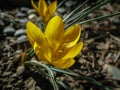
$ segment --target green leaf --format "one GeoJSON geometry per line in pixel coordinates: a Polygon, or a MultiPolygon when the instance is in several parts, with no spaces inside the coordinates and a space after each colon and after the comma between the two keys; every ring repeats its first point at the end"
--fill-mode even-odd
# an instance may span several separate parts
{"type": "Polygon", "coordinates": [[[25,65],[33,64],[31,65],[36,65],[45,69],[45,71],[46,69],[50,77],[51,82],[53,85],[54,90],[59,90],[57,83],[56,83],[54,75],[51,69],[45,64],[43,64],[37,61],[27,61],[26,60],[25,65]]]}

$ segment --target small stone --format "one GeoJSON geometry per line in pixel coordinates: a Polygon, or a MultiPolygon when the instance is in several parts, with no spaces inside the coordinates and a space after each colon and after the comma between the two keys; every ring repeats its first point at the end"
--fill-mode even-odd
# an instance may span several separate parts
{"type": "Polygon", "coordinates": [[[26,35],[23,35],[19,37],[18,36],[17,41],[19,41],[19,42],[24,40],[28,38],[27,37],[26,35]]]}
{"type": "Polygon", "coordinates": [[[31,9],[27,11],[28,16],[29,15],[33,13],[35,13],[37,12],[33,9],[31,9]]]}
{"type": "Polygon", "coordinates": [[[31,21],[35,21],[37,19],[37,15],[33,13],[29,15],[28,14],[28,19],[31,21]]]}
{"type": "Polygon", "coordinates": [[[25,66],[19,66],[16,71],[17,75],[21,75],[24,71],[25,70],[25,66]]]}
{"type": "Polygon", "coordinates": [[[28,21],[28,19],[26,18],[22,19],[20,19],[19,22],[22,26],[26,26],[26,24],[28,21]]]}
{"type": "Polygon", "coordinates": [[[31,78],[31,80],[27,82],[26,88],[27,86],[29,90],[37,90],[35,89],[36,81],[35,80],[31,78]]]}
{"type": "Polygon", "coordinates": [[[20,12],[16,14],[16,17],[22,18],[26,16],[26,15],[27,14],[23,13],[20,12]]]}
{"type": "Polygon", "coordinates": [[[43,90],[38,86],[37,87],[36,85],[35,90],[43,90]]]}
{"type": "Polygon", "coordinates": [[[66,9],[64,7],[60,7],[59,9],[58,7],[58,12],[62,14],[66,12],[66,9]]]}
{"type": "Polygon", "coordinates": [[[18,29],[14,34],[14,36],[18,36],[16,37],[23,35],[27,34],[25,33],[27,32],[23,29],[18,29]]]}
{"type": "Polygon", "coordinates": [[[13,73],[11,72],[5,72],[0,76],[7,77],[5,76],[9,76],[13,73]]]}
{"type": "Polygon", "coordinates": [[[71,0],[68,1],[64,4],[68,7],[70,7],[76,3],[71,0]]]}
{"type": "Polygon", "coordinates": [[[13,27],[9,26],[8,26],[4,28],[3,33],[7,35],[13,35],[15,31],[15,29],[13,27]]]}
{"type": "Polygon", "coordinates": [[[22,12],[26,12],[30,9],[29,8],[25,7],[21,7],[20,10],[22,12]]]}
{"type": "Polygon", "coordinates": [[[1,19],[0,21],[0,27],[5,25],[4,24],[4,23],[1,19]]]}
{"type": "Polygon", "coordinates": [[[11,75],[11,78],[16,78],[17,76],[17,74],[15,73],[11,75]]]}
{"type": "Polygon", "coordinates": [[[6,89],[11,89],[13,86],[9,84],[7,86],[6,84],[6,89]]]}
{"type": "Polygon", "coordinates": [[[21,49],[17,50],[16,50],[15,54],[20,54],[24,51],[21,49]]]}

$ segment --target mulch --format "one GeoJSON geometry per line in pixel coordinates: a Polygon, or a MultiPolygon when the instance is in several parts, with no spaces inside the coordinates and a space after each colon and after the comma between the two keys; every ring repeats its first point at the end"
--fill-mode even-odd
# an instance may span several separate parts
{"type": "MultiPolygon", "coordinates": [[[[29,20],[34,22],[41,26],[40,24],[41,20],[34,10],[30,7],[27,7],[23,6],[21,7],[15,7],[11,9],[6,8],[8,9],[2,8],[0,11],[0,89],[3,90],[53,90],[52,84],[51,83],[49,79],[44,77],[44,76],[28,67],[24,66],[21,65],[21,55],[24,51],[25,47],[30,48],[31,47],[29,42],[27,38],[25,30],[26,24],[29,20]]],[[[104,86],[108,86],[109,87],[113,90],[120,90],[120,81],[112,79],[112,74],[106,70],[106,65],[112,65],[118,68],[120,68],[120,16],[114,16],[116,17],[111,17],[103,20],[95,21],[92,22],[87,24],[82,25],[82,32],[80,40],[84,42],[84,47],[81,53],[75,58],[76,62],[70,69],[76,73],[85,75],[95,79],[101,82],[104,86]]],[[[57,73],[59,74],[56,74],[57,79],[62,81],[72,88],[72,90],[103,90],[103,88],[99,87],[96,86],[85,80],[75,80],[69,76],[67,75],[61,74],[57,73]]],[[[105,15],[119,11],[120,11],[120,3],[113,2],[115,3],[110,3],[102,7],[98,10],[87,16],[86,19],[91,18],[98,16],[105,15]]],[[[73,9],[71,5],[66,1],[69,4],[64,4],[60,7],[61,11],[56,12],[61,16],[65,16],[73,9]],[[67,12],[65,11],[67,6],[68,9],[69,8],[67,12]]],[[[75,7],[78,3],[79,2],[75,1],[73,6],[75,7]]],[[[65,90],[61,86],[60,90],[65,90]]]]}

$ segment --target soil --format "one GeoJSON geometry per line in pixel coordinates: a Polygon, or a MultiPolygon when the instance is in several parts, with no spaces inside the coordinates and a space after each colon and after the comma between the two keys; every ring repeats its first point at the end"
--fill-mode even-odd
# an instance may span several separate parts
{"type": "MultiPolygon", "coordinates": [[[[24,6],[24,5],[19,7],[15,6],[10,9],[6,6],[8,8],[2,7],[1,6],[0,13],[0,90],[53,90],[53,88],[50,79],[45,77],[45,76],[38,72],[28,66],[24,66],[21,61],[22,57],[21,56],[24,52],[26,46],[28,50],[31,47],[26,35],[25,28],[26,30],[26,24],[28,21],[32,21],[41,26],[41,20],[35,11],[30,7],[32,6],[24,6]]],[[[113,79],[114,74],[110,72],[107,71],[106,67],[111,66],[113,66],[117,68],[120,69],[120,15],[112,17],[102,20],[95,21],[85,24],[81,25],[82,27],[82,31],[80,41],[84,41],[84,46],[81,53],[74,59],[76,59],[76,63],[70,68],[69,69],[78,74],[84,75],[94,79],[100,82],[105,86],[107,86],[113,90],[120,90],[120,78],[114,77],[113,79]]],[[[71,88],[71,90],[105,90],[101,87],[99,87],[86,80],[82,79],[74,79],[72,78],[68,75],[59,73],[55,73],[57,79],[62,81],[63,82],[71,88]]],[[[120,11],[120,5],[119,0],[118,1],[109,3],[103,6],[98,10],[92,13],[85,18],[85,19],[89,19],[94,17],[99,16],[105,15],[120,11]]],[[[70,13],[80,2],[76,0],[77,1],[72,2],[72,5],[70,2],[66,1],[58,8],[62,9],[56,13],[64,17],[70,13]]],[[[95,1],[91,2],[86,5],[88,6],[95,3],[95,1]]],[[[64,88],[60,87],[60,90],[65,90],[64,88]]],[[[120,72],[119,70],[117,71],[120,72]]]]}

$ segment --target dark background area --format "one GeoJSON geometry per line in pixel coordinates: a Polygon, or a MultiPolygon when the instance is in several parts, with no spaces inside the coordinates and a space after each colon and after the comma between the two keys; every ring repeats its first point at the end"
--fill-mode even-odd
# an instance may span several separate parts
{"type": "MultiPolygon", "coordinates": [[[[26,35],[26,23],[29,21],[35,22],[37,25],[41,27],[41,21],[39,16],[31,6],[30,0],[0,0],[0,90],[53,90],[52,85],[49,81],[48,78],[46,78],[38,72],[37,72],[29,67],[27,67],[21,66],[21,53],[23,53],[26,45],[27,49],[31,47],[26,35]]],[[[119,16],[111,17],[109,18],[96,21],[82,25],[82,31],[80,41],[84,41],[84,46],[82,52],[75,58],[76,62],[70,69],[74,72],[79,74],[83,74],[99,81],[105,86],[112,88],[111,90],[120,90],[120,81],[118,80],[112,80],[110,74],[106,72],[103,72],[104,66],[105,65],[112,65],[118,68],[120,68],[120,14],[119,16]]],[[[59,74],[59,73],[55,76],[73,89],[71,90],[103,90],[103,88],[98,87],[87,81],[83,79],[83,80],[73,79],[67,75],[59,74]]],[[[89,19],[93,18],[97,16],[107,15],[116,12],[120,11],[120,0],[113,0],[108,4],[104,5],[103,7],[87,16],[85,19],[89,19]]],[[[76,6],[85,1],[86,0],[65,0],[64,4],[61,5],[56,12],[60,15],[64,17],[72,11],[76,6]],[[72,5],[70,1],[75,1],[74,5],[72,5]],[[67,5],[66,3],[70,3],[70,6],[65,6],[67,5]]],[[[90,0],[90,2],[85,6],[89,6],[93,4],[99,0],[90,0]]],[[[59,4],[62,0],[58,0],[59,4]]],[[[60,90],[64,90],[62,87],[60,90]]],[[[35,0],[36,2],[40,0],[35,0]]]]}

